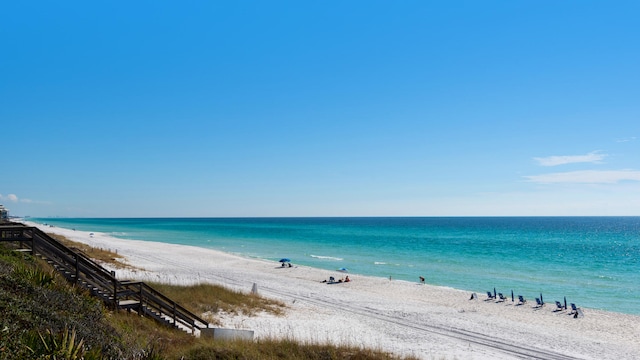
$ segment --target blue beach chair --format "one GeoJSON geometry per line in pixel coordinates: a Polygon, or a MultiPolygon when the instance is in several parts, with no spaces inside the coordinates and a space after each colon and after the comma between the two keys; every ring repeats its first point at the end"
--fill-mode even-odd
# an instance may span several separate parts
{"type": "Polygon", "coordinates": [[[501,293],[498,293],[499,300],[497,301],[500,302],[504,302],[508,299],[501,293]]]}
{"type": "Polygon", "coordinates": [[[568,314],[571,315],[573,315],[573,318],[580,318],[584,317],[584,313],[582,312],[581,308],[579,308],[573,303],[571,303],[571,307],[572,311],[568,314]]]}
{"type": "Polygon", "coordinates": [[[557,301],[555,301],[555,303],[557,307],[555,310],[555,312],[561,311],[565,309],[564,308],[561,302],[557,301]]]}
{"type": "Polygon", "coordinates": [[[495,299],[495,298],[491,292],[492,291],[487,291],[487,295],[488,299],[487,297],[486,301],[495,299]]]}
{"type": "Polygon", "coordinates": [[[571,312],[569,313],[570,315],[573,314],[577,313],[577,309],[578,310],[575,304],[573,303],[570,304],[571,308],[571,312]]]}
{"type": "Polygon", "coordinates": [[[516,305],[522,305],[526,303],[526,299],[521,295],[518,295],[519,303],[516,305]]]}

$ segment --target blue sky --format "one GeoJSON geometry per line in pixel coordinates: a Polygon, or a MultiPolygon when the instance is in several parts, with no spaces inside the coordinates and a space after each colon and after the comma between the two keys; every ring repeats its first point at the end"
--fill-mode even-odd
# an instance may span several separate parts
{"type": "Polygon", "coordinates": [[[191,1],[37,2],[5,2],[0,13],[0,136],[2,146],[0,200],[14,215],[83,217],[246,216],[411,216],[640,215],[640,3],[633,1],[347,1],[191,1]]]}

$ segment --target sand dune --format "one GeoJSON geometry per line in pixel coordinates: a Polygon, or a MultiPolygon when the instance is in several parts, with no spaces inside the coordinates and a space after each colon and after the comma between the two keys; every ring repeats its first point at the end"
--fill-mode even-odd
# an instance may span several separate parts
{"type": "Polygon", "coordinates": [[[180,245],[117,239],[98,233],[91,236],[86,232],[40,226],[43,231],[59,234],[93,246],[115,250],[126,258],[129,263],[143,270],[115,270],[119,278],[185,284],[207,282],[249,292],[255,283],[261,295],[285,302],[289,306],[285,316],[264,315],[256,317],[223,317],[224,327],[254,330],[256,338],[287,337],[303,341],[348,344],[381,349],[403,355],[413,355],[426,359],[503,359],[526,358],[553,359],[638,359],[640,352],[640,317],[583,308],[585,316],[576,320],[565,311],[555,312],[556,305],[548,304],[541,308],[535,308],[535,299],[519,307],[509,300],[505,302],[485,301],[486,294],[478,292],[479,300],[469,300],[471,292],[422,284],[349,274],[352,282],[330,285],[320,282],[330,276],[342,277],[346,274],[301,266],[282,268],[276,263],[239,257],[212,250],[180,245]]]}

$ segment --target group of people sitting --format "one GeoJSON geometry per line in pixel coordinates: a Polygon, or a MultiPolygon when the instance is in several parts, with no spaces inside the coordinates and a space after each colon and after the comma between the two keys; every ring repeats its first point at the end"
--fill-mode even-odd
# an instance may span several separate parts
{"type": "Polygon", "coordinates": [[[333,276],[330,277],[328,281],[326,279],[321,282],[330,284],[337,283],[349,282],[351,281],[348,275],[347,274],[346,278],[342,278],[337,281],[335,279],[333,276]]]}
{"type": "Polygon", "coordinates": [[[292,266],[293,265],[289,262],[285,263],[286,262],[282,262],[281,267],[287,267],[291,268],[292,266]]]}

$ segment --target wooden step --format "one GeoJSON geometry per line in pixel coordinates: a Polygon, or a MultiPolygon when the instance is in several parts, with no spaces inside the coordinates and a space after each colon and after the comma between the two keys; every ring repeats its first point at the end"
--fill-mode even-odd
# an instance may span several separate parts
{"type": "Polygon", "coordinates": [[[140,305],[140,301],[136,300],[121,300],[118,305],[119,305],[120,308],[126,308],[137,307],[140,305]]]}

